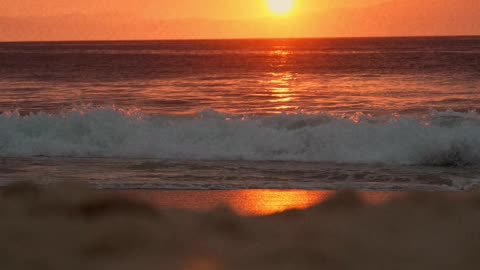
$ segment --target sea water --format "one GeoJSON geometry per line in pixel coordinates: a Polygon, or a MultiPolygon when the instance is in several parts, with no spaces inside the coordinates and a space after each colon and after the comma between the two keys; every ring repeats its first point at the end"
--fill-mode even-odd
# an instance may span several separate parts
{"type": "Polygon", "coordinates": [[[90,42],[0,43],[0,186],[17,181],[35,181],[45,184],[61,181],[85,182],[99,188],[132,189],[327,189],[350,188],[364,190],[474,190],[480,186],[480,95],[480,37],[300,39],[90,42]]]}

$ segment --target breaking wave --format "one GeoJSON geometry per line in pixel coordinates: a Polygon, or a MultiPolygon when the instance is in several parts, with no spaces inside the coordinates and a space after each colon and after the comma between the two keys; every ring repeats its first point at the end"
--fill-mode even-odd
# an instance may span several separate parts
{"type": "Polygon", "coordinates": [[[59,115],[40,113],[23,116],[13,112],[0,114],[0,156],[7,157],[50,156],[140,158],[199,160],[271,160],[317,162],[360,163],[383,163],[390,164],[451,166],[480,164],[480,114],[474,112],[466,113],[452,112],[432,112],[421,117],[403,116],[375,117],[359,114],[349,117],[326,114],[304,114],[238,117],[207,110],[192,116],[148,116],[137,110],[124,110],[113,108],[72,109],[59,115]]]}

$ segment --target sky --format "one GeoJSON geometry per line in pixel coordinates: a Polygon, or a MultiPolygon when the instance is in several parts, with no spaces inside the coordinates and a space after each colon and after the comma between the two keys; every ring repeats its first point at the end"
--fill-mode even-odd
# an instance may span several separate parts
{"type": "Polygon", "coordinates": [[[272,14],[267,7],[266,0],[86,0],[79,1],[63,0],[0,0],[0,41],[73,40],[109,40],[156,39],[253,38],[288,37],[388,36],[449,35],[480,35],[480,0],[296,0],[293,12],[280,16],[272,14]]]}

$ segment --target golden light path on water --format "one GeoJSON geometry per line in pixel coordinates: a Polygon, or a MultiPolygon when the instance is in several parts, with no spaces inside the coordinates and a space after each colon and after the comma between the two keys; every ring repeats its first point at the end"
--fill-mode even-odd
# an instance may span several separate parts
{"type": "MultiPolygon", "coordinates": [[[[296,79],[294,73],[289,71],[283,72],[274,72],[270,73],[271,79],[268,83],[268,88],[271,92],[270,91],[271,99],[268,101],[273,104],[274,113],[278,114],[288,110],[295,110],[299,107],[291,104],[295,101],[295,96],[293,87],[296,79]]],[[[290,53],[287,51],[280,49],[272,51],[271,55],[276,59],[275,64],[275,68],[281,68],[285,66],[288,60],[290,53]]]]}
{"type": "Polygon", "coordinates": [[[285,110],[295,109],[299,108],[298,107],[291,105],[295,98],[292,92],[291,85],[293,79],[294,81],[294,75],[288,72],[283,73],[273,73],[271,74],[273,78],[270,82],[271,86],[271,97],[273,98],[268,101],[274,104],[275,113],[280,113],[285,110]]]}

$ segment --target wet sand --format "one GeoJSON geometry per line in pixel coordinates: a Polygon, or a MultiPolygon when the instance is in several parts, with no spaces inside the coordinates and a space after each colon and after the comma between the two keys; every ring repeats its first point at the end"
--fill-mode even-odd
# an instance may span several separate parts
{"type": "MultiPolygon", "coordinates": [[[[336,194],[335,191],[284,190],[283,190],[230,190],[226,191],[222,190],[136,190],[106,191],[110,193],[121,195],[134,200],[144,202],[158,209],[178,209],[195,211],[200,212],[207,212],[219,208],[227,208],[239,215],[246,216],[263,216],[275,214],[290,210],[303,210],[323,202],[336,194]]],[[[370,204],[381,204],[408,194],[404,192],[362,192],[357,195],[370,204]]],[[[450,193],[449,196],[451,196],[456,193],[450,193]]]]}
{"type": "MultiPolygon", "coordinates": [[[[79,186],[57,186],[46,189],[24,184],[10,187],[0,191],[0,245],[2,249],[0,260],[0,269],[116,269],[166,269],[170,270],[263,269],[423,269],[478,269],[480,265],[480,195],[451,195],[436,193],[414,193],[369,203],[360,195],[348,192],[331,194],[305,210],[289,210],[275,215],[247,216],[261,214],[223,208],[207,207],[200,211],[173,209],[166,204],[162,206],[162,199],[155,206],[140,199],[118,194],[92,191],[79,186]]],[[[197,201],[201,204],[201,198],[188,194],[182,194],[197,201]]],[[[259,198],[248,194],[242,197],[254,201],[259,198]]],[[[290,193],[282,198],[294,197],[304,193],[290,193]]],[[[165,193],[158,192],[153,198],[166,197],[165,193]]],[[[270,192],[271,199],[280,195],[270,192]]],[[[230,198],[232,194],[221,194],[230,198]]]]}

